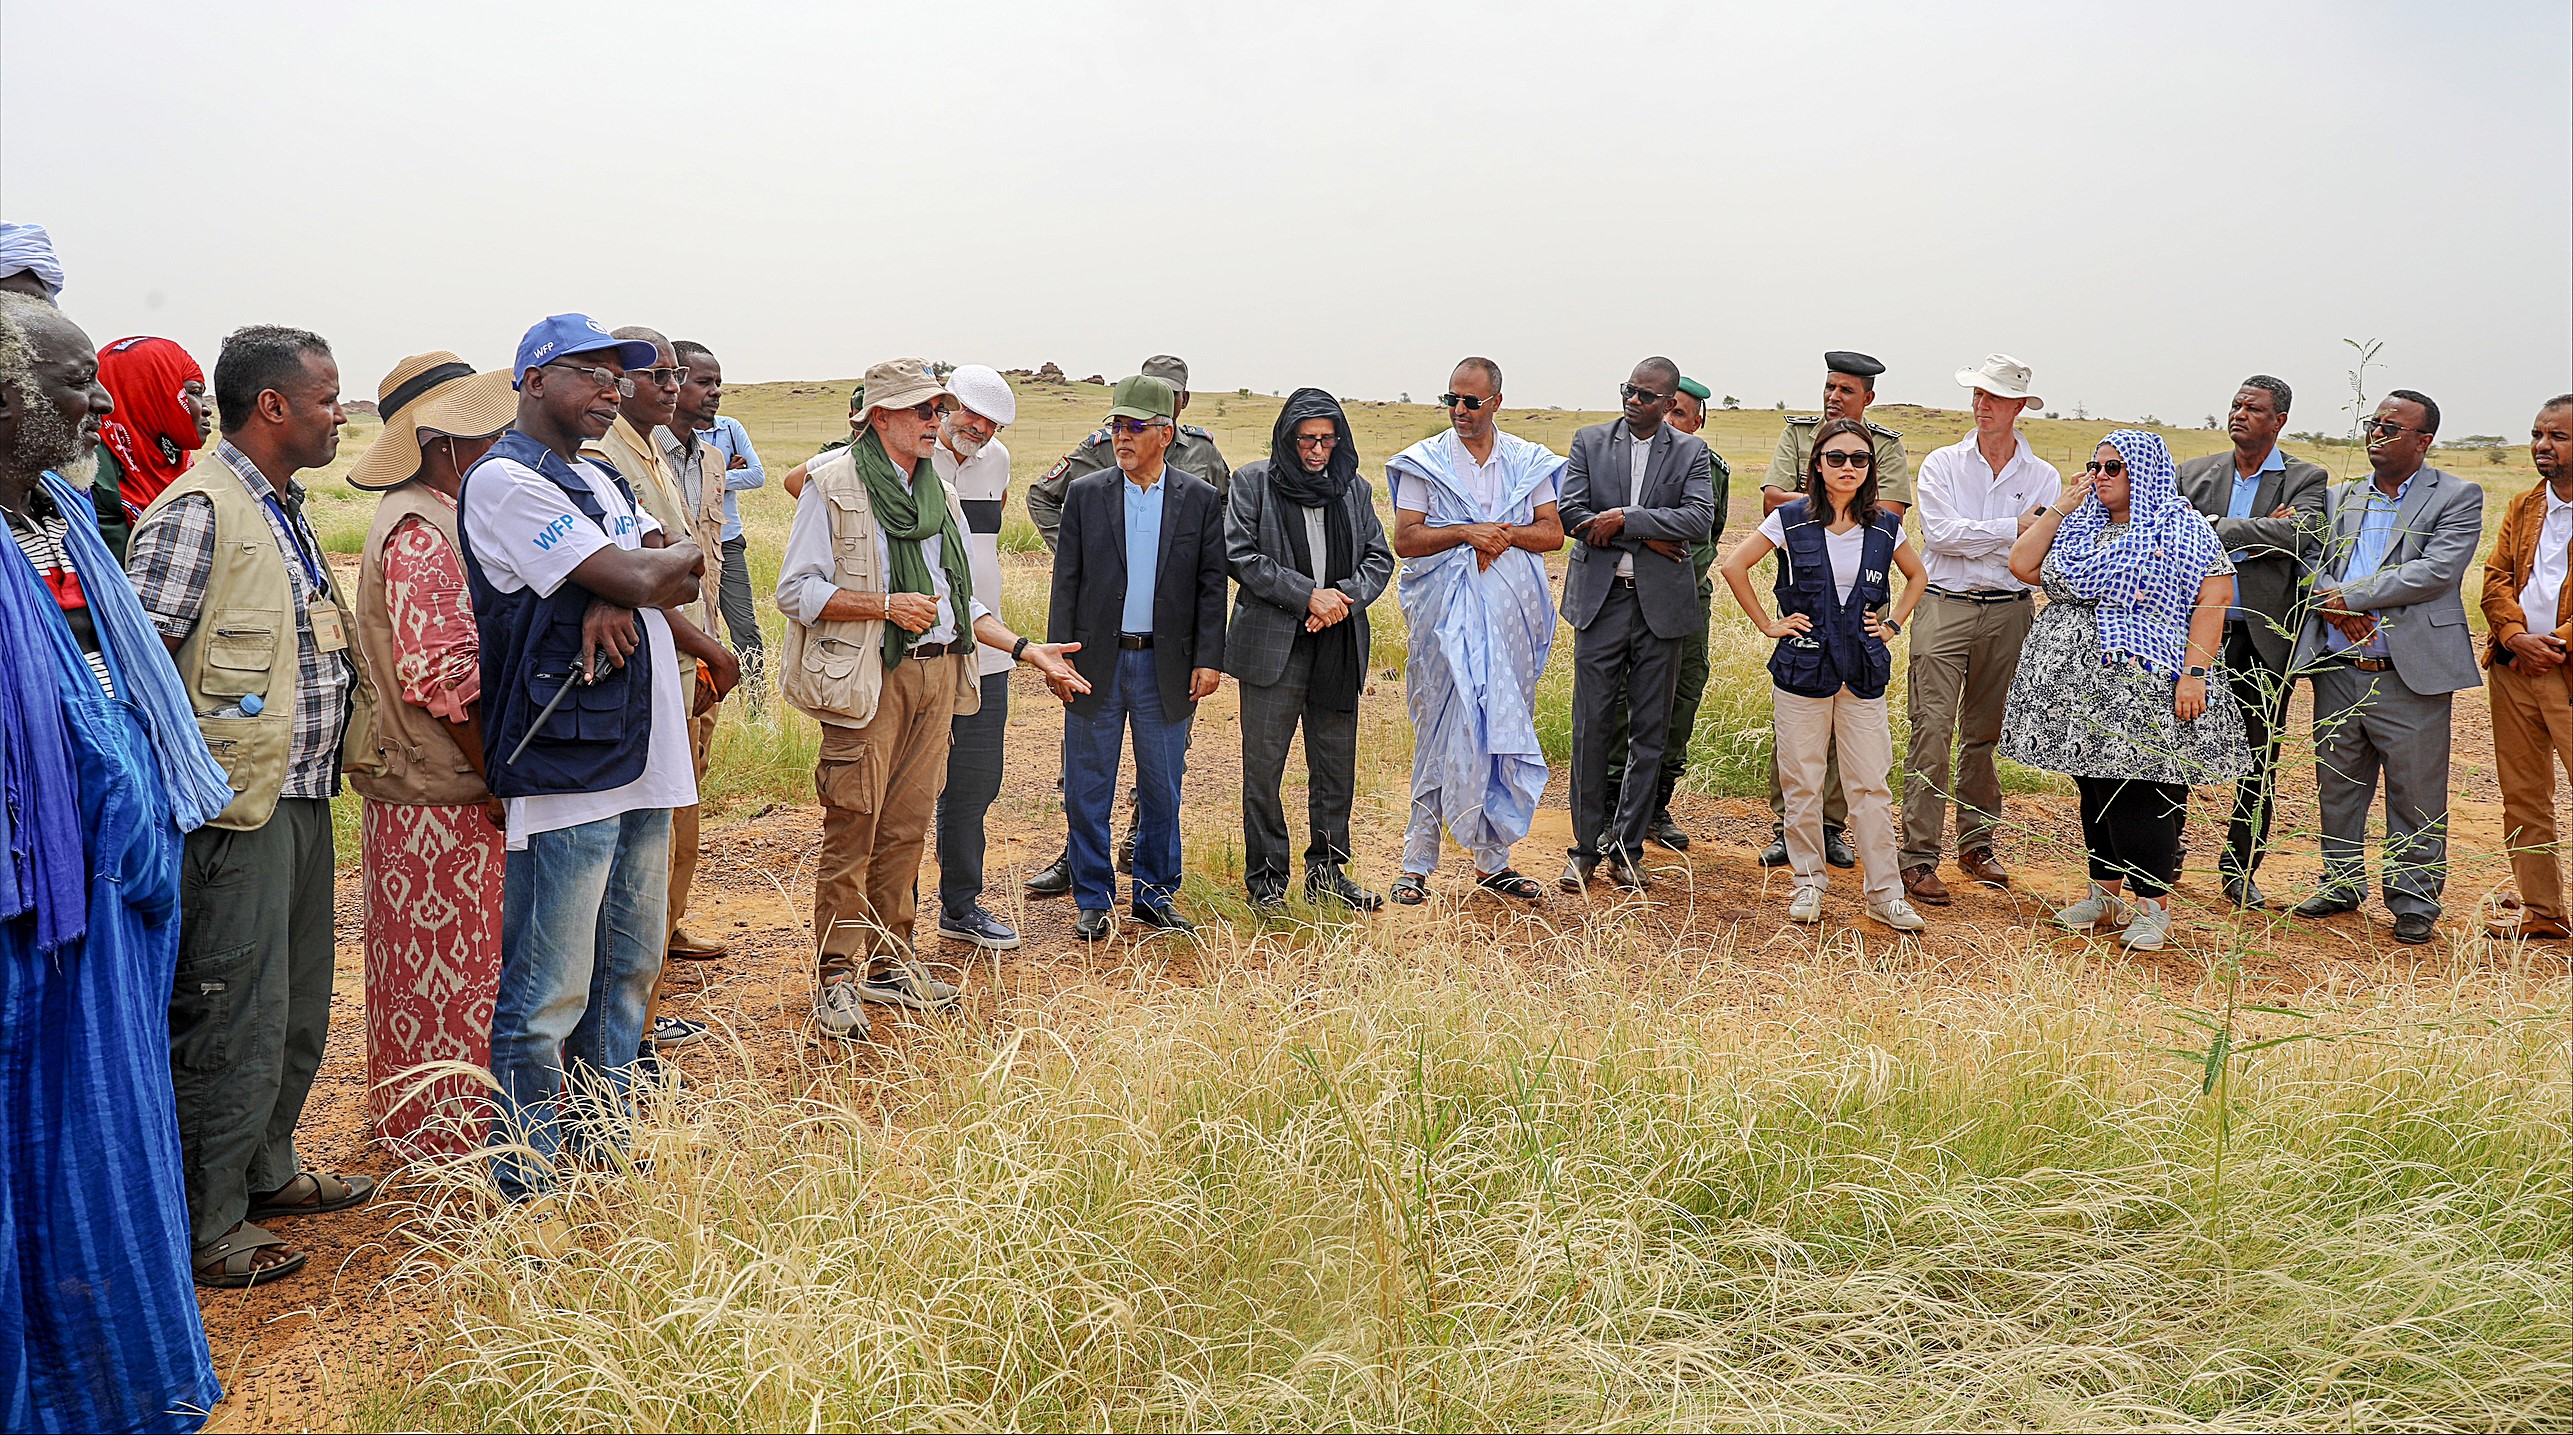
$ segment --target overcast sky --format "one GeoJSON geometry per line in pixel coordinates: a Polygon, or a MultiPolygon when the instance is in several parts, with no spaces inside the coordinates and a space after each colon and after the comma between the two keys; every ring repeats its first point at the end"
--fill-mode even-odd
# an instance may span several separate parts
{"type": "Polygon", "coordinates": [[[2342,429],[2349,336],[2384,339],[2382,379],[2440,399],[2450,433],[2522,434],[2538,400],[2573,386],[2573,8],[2557,0],[2427,4],[1486,4],[550,3],[0,0],[0,218],[48,225],[71,276],[64,307],[96,337],[162,332],[210,361],[222,333],[245,322],[292,322],[329,336],[357,397],[401,354],[439,347],[497,366],[536,316],[569,309],[705,341],[737,380],[842,377],[896,353],[1116,375],[1163,349],[1190,360],[1199,390],[1322,385],[1351,396],[1427,398],[1468,351],[1498,359],[1513,403],[1606,407],[1633,360],[1656,351],[1749,405],[1816,403],[1824,348],[1867,349],[1888,363],[1881,398],[1953,405],[1953,371],[1999,349],[2029,362],[2053,407],[2195,422],[2256,369],[2295,385],[2297,428],[2342,429]]]}

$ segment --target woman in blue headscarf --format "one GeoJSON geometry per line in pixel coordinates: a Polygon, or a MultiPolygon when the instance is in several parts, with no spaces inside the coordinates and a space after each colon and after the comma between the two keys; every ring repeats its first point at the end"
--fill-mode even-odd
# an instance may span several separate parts
{"type": "Polygon", "coordinates": [[[18,294],[0,293],[0,512],[12,541],[0,547],[0,870],[0,1429],[194,1431],[221,1395],[196,1305],[169,1056],[167,1010],[176,967],[181,836],[222,809],[230,789],[205,749],[164,648],[100,535],[87,495],[55,473],[89,451],[110,405],[89,339],[54,310],[18,294]]]}
{"type": "Polygon", "coordinates": [[[2232,780],[2249,762],[2241,715],[2230,688],[2215,675],[2225,612],[2233,597],[2233,565],[2208,522],[2177,491],[2175,469],[2163,439],[2146,431],[2118,430],[2101,441],[2082,475],[2018,539],[2009,557],[2013,576],[2042,586],[2049,601],[2033,625],[2008,697],[1999,753],[2015,762],[2071,775],[2079,790],[2091,881],[2087,896],[2054,915],[2072,931],[2125,923],[2121,942],[2130,949],[2159,950],[2169,939],[2168,891],[2177,876],[2190,786],[2232,780]]]}

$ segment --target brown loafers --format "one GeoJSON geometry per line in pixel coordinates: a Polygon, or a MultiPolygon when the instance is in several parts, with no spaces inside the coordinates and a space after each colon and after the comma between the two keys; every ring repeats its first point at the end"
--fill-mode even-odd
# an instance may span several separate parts
{"type": "Polygon", "coordinates": [[[1909,899],[1917,903],[1935,906],[1946,906],[1952,902],[1952,894],[1939,876],[1933,864],[1923,864],[1902,870],[1900,876],[1905,892],[1909,899]]]}

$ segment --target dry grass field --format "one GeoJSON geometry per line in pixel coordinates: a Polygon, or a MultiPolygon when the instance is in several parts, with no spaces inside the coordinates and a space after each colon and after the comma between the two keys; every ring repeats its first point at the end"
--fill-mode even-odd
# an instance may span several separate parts
{"type": "MultiPolygon", "coordinates": [[[[1020,901],[1015,877],[1054,852],[1057,719],[1033,683],[1016,688],[990,899],[1030,940],[996,959],[925,944],[962,968],[970,999],[952,1020],[879,1024],[879,1045],[853,1050],[808,1037],[812,724],[774,700],[728,707],[710,780],[706,917],[736,943],[678,1006],[719,1028],[644,1113],[650,1169],[580,1173],[564,1195],[576,1249],[542,1264],[457,1172],[398,1171],[362,1141],[355,871],[343,872],[340,1011],[306,1143],[324,1157],[394,1176],[394,1199],[318,1232],[315,1271],[293,1284],[204,1303],[230,1389],[219,1426],[389,1429],[1330,1428],[2564,1428],[2573,1424],[2573,979],[2564,950],[2482,939],[2478,904],[2506,878],[2480,695],[2460,695],[2457,862],[2443,942],[2394,948],[2378,914],[2310,925],[2223,909],[2201,851],[2181,889],[2181,940],[2150,958],[2049,931],[2042,913],[2079,884],[2078,826],[2048,778],[2021,775],[2003,844],[2021,890],[1967,893],[1919,940],[1859,927],[1844,879],[1819,930],[1783,923],[1784,884],[1756,868],[1768,702],[1760,646],[1721,603],[1713,683],[1680,816],[1700,842],[1661,865],[1648,903],[1604,891],[1507,911],[1447,887],[1421,911],[1259,923],[1239,898],[1238,735],[1230,686],[1201,709],[1187,790],[1185,905],[1208,922],[1202,943],[1072,943],[1063,904],[1020,901]]],[[[1362,731],[1357,864],[1381,888],[1400,834],[1409,758],[1398,607],[1386,601],[1362,731]]],[[[846,381],[742,386],[727,399],[777,475],[844,429],[846,381]]],[[[1102,389],[1020,384],[1021,422],[1005,435],[1022,488],[1098,422],[1102,389]]],[[[1780,414],[1719,411],[1707,434],[1734,470],[1731,533],[1746,531],[1780,414]]],[[[1238,464],[1264,452],[1275,395],[1200,394],[1190,412],[1238,464]]],[[[2293,901],[2313,874],[2311,780],[2291,777],[2270,886],[2293,901]]],[[[1369,468],[1444,421],[1432,407],[1361,401],[1350,411],[1369,468]]],[[[1005,616],[1038,627],[1047,559],[1013,506],[1005,616]]],[[[791,508],[773,485],[744,499],[763,605],[791,508]]],[[[2533,480],[2524,447],[2434,459],[2502,496],[2533,480]]],[[[355,549],[366,500],[324,480],[314,504],[335,549],[355,549]]],[[[1966,430],[1960,411],[1891,408],[1915,459],[1966,430]]],[[[2116,423],[2037,420],[2031,441],[2062,467],[2116,423]]],[[[1504,424],[1558,448],[1599,413],[1515,410],[1504,424]]],[[[1558,781],[1520,863],[1544,875],[1567,830],[1558,781]]],[[[2335,395],[2303,395],[2299,426],[2339,429],[2335,395]]],[[[2218,432],[2165,429],[2182,457],[2222,447],[2218,432]]],[[[2295,445],[2338,473],[2360,471],[2351,449],[2295,445]]],[[[1545,699],[1568,746],[1560,675],[1545,699]]],[[[2191,831],[2222,820],[2206,792],[2191,831]]]]}

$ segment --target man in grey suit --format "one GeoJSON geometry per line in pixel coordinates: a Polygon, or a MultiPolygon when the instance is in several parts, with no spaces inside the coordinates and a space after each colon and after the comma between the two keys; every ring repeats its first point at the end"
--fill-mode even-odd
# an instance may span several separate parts
{"type": "Polygon", "coordinates": [[[2230,404],[2228,424],[2233,450],[2187,461],[2178,466],[2179,491],[2209,520],[2236,567],[2236,598],[2223,627],[2220,660],[2244,718],[2252,764],[2238,782],[2219,867],[2227,897],[2238,907],[2263,908],[2268,903],[2255,880],[2271,828],[2275,762],[2292,683],[2287,663],[2302,620],[2302,545],[2319,530],[2330,477],[2322,466],[2286,455],[2277,445],[2293,401],[2289,385],[2270,375],[2254,375],[2243,382],[2230,404]]]}
{"type": "Polygon", "coordinates": [[[2294,914],[2315,919],[2356,910],[2367,889],[2362,846],[2380,772],[2387,792],[2382,887],[2398,941],[2418,945],[2431,940],[2444,881],[2452,693],[2481,685],[2460,588],[2481,539],[2482,489],[2424,463],[2440,421],[2436,403],[2416,391],[2395,389],[2365,426],[2372,480],[2333,485],[2327,492],[2324,537],[2307,559],[2313,599],[2294,650],[2293,672],[2312,681],[2324,873],[2319,889],[2294,914]]]}
{"type": "Polygon", "coordinates": [[[1606,793],[1610,716],[1622,695],[1629,713],[1628,772],[1657,773],[1665,746],[1683,639],[1708,621],[1689,559],[1690,546],[1708,535],[1714,523],[1711,453],[1704,441],[1667,425],[1682,373],[1670,359],[1657,356],[1639,362],[1622,389],[1624,418],[1577,432],[1566,468],[1560,509],[1567,532],[1578,539],[1567,566],[1562,613],[1575,630],[1574,731],[1571,795],[1575,843],[1560,884],[1565,891],[1582,891],[1603,856],[1617,885],[1636,891],[1647,885],[1640,857],[1657,796],[1651,783],[1624,782],[1611,813],[1606,793]]]}
{"type": "Polygon", "coordinates": [[[1349,878],[1359,697],[1364,686],[1371,639],[1367,610],[1393,577],[1394,558],[1360,468],[1350,427],[1338,402],[1325,390],[1303,387],[1289,396],[1274,426],[1270,456],[1233,474],[1224,522],[1228,569],[1239,586],[1224,651],[1224,668],[1240,682],[1246,889],[1255,908],[1272,913],[1285,905],[1290,849],[1280,787],[1289,749],[1300,724],[1305,734],[1310,835],[1304,858],[1307,900],[1375,912],[1384,901],[1349,878]]]}

